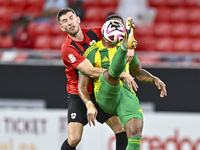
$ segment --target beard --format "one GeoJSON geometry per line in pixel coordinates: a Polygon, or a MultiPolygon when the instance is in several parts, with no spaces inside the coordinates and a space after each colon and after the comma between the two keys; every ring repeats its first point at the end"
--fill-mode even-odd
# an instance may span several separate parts
{"type": "Polygon", "coordinates": [[[79,32],[80,28],[79,26],[76,31],[71,31],[66,29],[65,31],[70,35],[72,35],[72,36],[77,34],[79,32]]]}

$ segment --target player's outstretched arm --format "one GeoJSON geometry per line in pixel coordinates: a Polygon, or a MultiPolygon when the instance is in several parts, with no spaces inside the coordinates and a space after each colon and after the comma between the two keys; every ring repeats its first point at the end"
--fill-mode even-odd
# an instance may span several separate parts
{"type": "Polygon", "coordinates": [[[106,69],[94,67],[88,59],[87,58],[77,66],[76,69],[82,72],[87,75],[91,78],[98,78],[101,74],[102,73],[103,73],[106,69]]]}
{"type": "Polygon", "coordinates": [[[95,122],[97,114],[98,113],[96,108],[90,99],[90,96],[87,88],[90,80],[90,78],[84,75],[80,74],[79,75],[78,89],[79,95],[80,97],[85,104],[87,108],[87,117],[89,125],[91,126],[91,122],[95,127],[95,122]]]}
{"type": "Polygon", "coordinates": [[[130,69],[135,77],[141,82],[147,83],[151,83],[155,84],[158,88],[160,91],[161,89],[160,96],[161,97],[167,96],[166,86],[164,82],[162,82],[159,78],[154,76],[144,69],[143,70],[141,66],[138,62],[138,64],[132,68],[130,68],[130,69]]]}

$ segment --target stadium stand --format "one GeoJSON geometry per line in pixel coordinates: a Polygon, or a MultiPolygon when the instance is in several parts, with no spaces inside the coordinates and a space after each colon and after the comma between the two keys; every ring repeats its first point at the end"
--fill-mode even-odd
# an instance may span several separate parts
{"type": "MultiPolygon", "coordinates": [[[[138,51],[158,51],[165,52],[169,51],[176,52],[197,52],[200,44],[195,42],[199,42],[200,32],[200,11],[199,4],[198,0],[147,0],[149,6],[155,8],[157,12],[154,22],[140,26],[136,26],[135,36],[139,44],[137,48],[138,51]]],[[[55,21],[56,23],[45,22],[45,21],[38,23],[33,20],[42,17],[43,7],[45,3],[45,0],[0,0],[0,29],[1,37],[6,35],[2,35],[4,32],[9,33],[13,23],[15,23],[18,18],[23,17],[29,17],[33,19],[29,24],[28,29],[29,33],[33,35],[35,39],[34,49],[43,49],[47,48],[53,50],[60,49],[61,40],[66,36],[66,33],[61,31],[59,27],[59,23],[55,21]],[[51,41],[51,44],[43,45],[44,41],[49,42],[51,41]]],[[[119,0],[84,0],[82,5],[85,11],[84,17],[82,20],[81,27],[85,28],[93,26],[100,26],[104,23],[105,19],[109,14],[116,13],[116,9],[118,5],[119,0]]],[[[10,48],[15,47],[11,36],[7,38],[7,42],[1,42],[6,43],[7,46],[1,44],[0,48],[10,48]]],[[[69,3],[74,0],[68,0],[69,3]]]]}

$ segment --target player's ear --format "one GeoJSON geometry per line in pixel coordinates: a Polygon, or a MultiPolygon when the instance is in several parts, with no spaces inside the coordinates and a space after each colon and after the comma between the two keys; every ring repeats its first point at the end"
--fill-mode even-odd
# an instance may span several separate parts
{"type": "Polygon", "coordinates": [[[80,17],[78,15],[77,17],[78,23],[81,23],[80,17]]]}
{"type": "Polygon", "coordinates": [[[65,29],[61,26],[63,25],[60,25],[60,29],[63,31],[65,31],[65,29]]]}

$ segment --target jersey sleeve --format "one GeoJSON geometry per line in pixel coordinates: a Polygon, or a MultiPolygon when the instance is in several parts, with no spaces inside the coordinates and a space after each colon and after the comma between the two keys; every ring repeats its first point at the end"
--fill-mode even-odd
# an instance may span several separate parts
{"type": "Polygon", "coordinates": [[[139,60],[136,54],[135,49],[134,51],[134,55],[132,60],[129,66],[129,68],[133,68],[135,66],[139,63],[139,60]]]}
{"type": "Polygon", "coordinates": [[[72,46],[66,46],[62,48],[62,54],[63,60],[64,60],[70,64],[75,68],[82,62],[86,59],[85,57],[81,56],[81,54],[72,46]]]}

